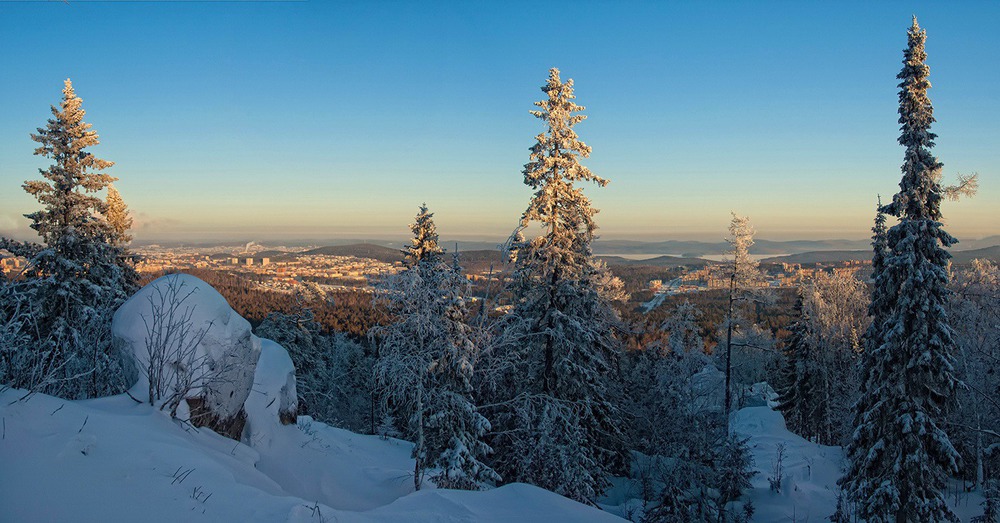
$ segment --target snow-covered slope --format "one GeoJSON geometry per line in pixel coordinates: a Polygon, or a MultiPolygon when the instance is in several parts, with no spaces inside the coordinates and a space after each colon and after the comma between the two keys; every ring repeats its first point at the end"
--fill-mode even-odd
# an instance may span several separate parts
{"type": "MultiPolygon", "coordinates": [[[[758,473],[753,480],[753,488],[748,494],[756,509],[753,521],[763,523],[825,521],[836,510],[837,480],[842,475],[843,451],[841,447],[820,445],[810,442],[787,430],[783,416],[767,406],[744,408],[733,415],[733,431],[750,438],[749,443],[758,473]],[[771,491],[768,478],[774,478],[778,445],[784,445],[782,481],[780,492],[771,491]]],[[[983,497],[977,492],[965,492],[956,482],[951,487],[948,497],[952,510],[964,521],[970,521],[972,517],[981,514],[983,497]]]]}
{"type": "Polygon", "coordinates": [[[301,418],[300,426],[271,426],[270,443],[255,449],[203,429],[193,429],[146,405],[140,405],[123,396],[76,402],[40,395],[18,402],[24,391],[10,390],[0,394],[0,522],[48,521],[101,522],[116,521],[173,522],[177,521],[290,522],[340,521],[529,522],[577,521],[582,522],[622,521],[611,515],[532,486],[516,484],[485,492],[439,491],[429,484],[426,490],[412,493],[410,443],[360,435],[301,418]]]}
{"type": "MultiPolygon", "coordinates": [[[[838,491],[837,481],[842,474],[844,454],[841,447],[820,445],[810,442],[787,430],[782,413],[772,410],[772,406],[746,407],[733,414],[733,430],[743,437],[749,438],[748,445],[754,458],[756,474],[752,480],[752,487],[745,495],[742,501],[751,500],[755,508],[753,522],[759,523],[824,522],[835,512],[838,491]],[[781,489],[777,492],[771,490],[769,478],[774,478],[779,444],[783,448],[781,489]]],[[[637,481],[624,478],[614,478],[614,486],[601,503],[606,509],[619,515],[637,518],[641,513],[642,502],[638,499],[643,486],[637,481]]],[[[983,497],[977,492],[965,492],[960,484],[952,483],[948,496],[951,507],[964,523],[982,512],[983,497]]],[[[762,383],[760,401],[768,403],[765,398],[774,393],[762,383]]]]}
{"type": "Polygon", "coordinates": [[[756,509],[754,520],[762,523],[800,521],[823,521],[835,511],[837,494],[837,480],[842,474],[843,453],[841,447],[820,445],[806,440],[788,431],[782,415],[766,406],[745,408],[735,413],[733,419],[733,430],[744,437],[750,437],[749,444],[758,473],[752,480],[753,488],[748,494],[756,509]],[[776,477],[775,472],[779,445],[784,447],[782,463],[782,479],[780,492],[772,492],[768,478],[776,477]]]}

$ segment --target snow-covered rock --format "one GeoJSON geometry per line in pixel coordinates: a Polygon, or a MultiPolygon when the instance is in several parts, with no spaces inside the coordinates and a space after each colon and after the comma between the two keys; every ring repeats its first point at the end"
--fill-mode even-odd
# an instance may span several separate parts
{"type": "Polygon", "coordinates": [[[210,413],[210,417],[224,425],[240,417],[252,387],[256,366],[261,350],[260,340],[252,334],[249,322],[233,311],[223,296],[208,284],[194,276],[183,274],[170,274],[157,279],[142,288],[115,312],[112,328],[113,334],[124,346],[126,353],[132,355],[137,371],[136,382],[129,392],[137,399],[158,404],[187,398],[195,414],[210,413]]]}
{"type": "Polygon", "coordinates": [[[257,362],[253,383],[253,388],[244,405],[247,418],[242,438],[256,448],[262,445],[271,445],[275,428],[281,425],[295,424],[297,403],[295,368],[287,350],[272,340],[260,338],[261,346],[260,356],[257,362]]]}

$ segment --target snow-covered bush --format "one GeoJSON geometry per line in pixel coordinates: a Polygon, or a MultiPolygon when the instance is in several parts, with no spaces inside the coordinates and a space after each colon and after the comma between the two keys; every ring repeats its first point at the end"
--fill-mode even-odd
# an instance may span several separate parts
{"type": "Polygon", "coordinates": [[[38,352],[33,350],[30,343],[30,338],[25,331],[30,324],[29,303],[26,295],[15,283],[8,280],[0,274],[0,389],[6,386],[31,390],[45,379],[42,376],[43,361],[38,352]]]}

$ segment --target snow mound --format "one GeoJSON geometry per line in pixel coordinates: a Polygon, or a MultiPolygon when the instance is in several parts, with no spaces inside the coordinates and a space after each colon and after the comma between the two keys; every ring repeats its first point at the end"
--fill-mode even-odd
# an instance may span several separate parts
{"type": "Polygon", "coordinates": [[[282,346],[271,340],[261,339],[261,351],[256,366],[252,389],[244,405],[247,419],[243,434],[243,441],[249,442],[255,448],[264,445],[269,446],[273,443],[275,429],[281,425],[287,425],[295,422],[297,397],[295,384],[296,380],[294,365],[288,353],[282,346]]]}
{"type": "MultiPolygon", "coordinates": [[[[353,522],[540,522],[572,521],[581,523],[622,521],[612,515],[529,485],[515,484],[484,492],[449,491],[428,486],[419,492],[412,492],[412,443],[361,435],[299,417],[299,425],[273,425],[268,444],[253,448],[202,428],[197,429],[145,404],[137,404],[125,396],[82,401],[68,401],[40,394],[19,402],[25,391],[11,389],[0,393],[0,417],[3,421],[0,453],[0,521],[72,521],[76,522],[141,521],[148,523],[185,521],[314,523],[324,521],[353,522]]],[[[281,357],[265,343],[263,367],[272,356],[281,357]]],[[[247,407],[253,421],[254,399],[247,407]]]]}
{"type": "Polygon", "coordinates": [[[222,295],[202,280],[186,274],[170,274],[157,279],[142,288],[116,311],[112,325],[113,334],[124,346],[126,353],[132,356],[136,369],[136,382],[129,392],[137,399],[158,404],[171,399],[201,399],[209,412],[221,420],[231,420],[240,415],[253,383],[256,364],[261,351],[260,340],[252,334],[249,322],[233,311],[222,295]]]}

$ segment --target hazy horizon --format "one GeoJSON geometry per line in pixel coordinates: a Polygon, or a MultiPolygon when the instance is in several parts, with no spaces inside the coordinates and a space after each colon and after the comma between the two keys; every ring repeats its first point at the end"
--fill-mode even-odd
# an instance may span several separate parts
{"type": "Polygon", "coordinates": [[[134,215],[137,241],[185,241],[404,236],[420,202],[428,203],[443,238],[504,238],[513,230],[531,195],[520,172],[542,123],[529,115],[550,66],[575,80],[577,98],[589,118],[575,129],[594,152],[584,165],[612,182],[607,188],[587,187],[604,239],[694,239],[714,242],[726,236],[731,210],[750,217],[761,239],[862,239],[870,235],[876,196],[891,197],[899,181],[903,150],[897,143],[897,81],[911,13],[926,30],[939,156],[947,184],[959,173],[981,175],[978,196],[943,205],[947,231],[962,240],[1000,234],[1000,148],[999,71],[984,58],[1000,54],[997,3],[649,4],[587,3],[573,7],[573,24],[565,32],[539,29],[532,4],[358,4],[307,2],[74,2],[0,2],[0,48],[31,51],[0,53],[5,78],[0,91],[0,235],[35,239],[24,216],[41,206],[20,188],[51,162],[35,156],[29,134],[44,123],[69,76],[102,143],[90,151],[117,164],[109,171],[134,215]],[[89,29],[69,53],[63,40],[38,35],[76,34],[81,26],[89,29]]]}

